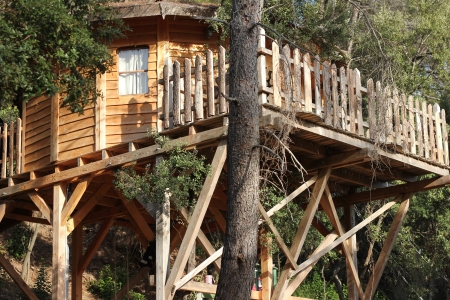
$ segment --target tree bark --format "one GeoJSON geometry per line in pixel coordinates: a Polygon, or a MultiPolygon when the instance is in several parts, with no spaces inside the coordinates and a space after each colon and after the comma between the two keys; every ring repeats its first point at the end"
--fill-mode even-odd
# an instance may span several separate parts
{"type": "Polygon", "coordinates": [[[28,243],[26,255],[23,262],[21,276],[24,281],[28,284],[30,280],[30,263],[32,251],[34,247],[37,236],[39,231],[40,225],[39,223],[35,223],[30,226],[32,234],[28,243]]]}
{"type": "Polygon", "coordinates": [[[258,95],[257,62],[258,23],[261,17],[261,2],[257,0],[233,0],[233,5],[230,36],[230,99],[236,99],[229,102],[228,157],[227,226],[222,259],[222,268],[220,272],[216,299],[249,300],[253,278],[253,271],[257,258],[257,252],[259,184],[259,148],[254,146],[259,145],[259,118],[258,95]]]}

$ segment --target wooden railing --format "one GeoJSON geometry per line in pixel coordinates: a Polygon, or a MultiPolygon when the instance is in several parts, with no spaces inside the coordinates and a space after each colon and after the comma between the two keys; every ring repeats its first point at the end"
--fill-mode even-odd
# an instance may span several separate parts
{"type": "MultiPolygon", "coordinates": [[[[395,88],[383,87],[380,82],[374,83],[372,79],[368,80],[365,88],[362,84],[359,70],[342,67],[338,68],[328,62],[321,62],[319,56],[312,57],[309,53],[303,53],[286,45],[281,48],[274,40],[267,49],[265,33],[261,28],[258,50],[259,103],[264,106],[296,113],[298,117],[314,121],[351,135],[370,140],[379,145],[387,145],[397,151],[418,156],[445,165],[449,165],[448,138],[445,113],[437,104],[431,105],[416,97],[400,94],[395,88]]],[[[225,72],[225,49],[221,46],[216,58],[218,62],[214,63],[213,54],[209,49],[206,53],[206,66],[203,65],[202,57],[197,55],[194,68],[189,59],[185,59],[182,73],[180,63],[166,61],[163,80],[164,88],[163,112],[164,128],[167,129],[229,112],[226,101],[222,94],[226,94],[225,72]]]]}
{"type": "Polygon", "coordinates": [[[13,175],[22,173],[22,158],[23,160],[22,151],[22,122],[19,117],[15,122],[11,122],[9,125],[4,123],[1,129],[1,154],[2,152],[1,161],[1,171],[0,175],[1,179],[12,177],[13,175]]]}

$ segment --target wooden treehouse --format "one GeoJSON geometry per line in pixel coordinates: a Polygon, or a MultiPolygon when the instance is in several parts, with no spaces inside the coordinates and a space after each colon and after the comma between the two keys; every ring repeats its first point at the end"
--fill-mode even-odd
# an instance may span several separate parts
{"type": "MultiPolygon", "coordinates": [[[[219,36],[198,18],[212,16],[216,7],[162,2],[138,4],[134,3],[117,3],[117,9],[131,29],[126,39],[116,41],[111,48],[117,63],[115,68],[98,78],[98,86],[105,96],[80,116],[60,107],[60,97],[38,97],[23,105],[21,120],[3,127],[0,192],[0,232],[25,221],[51,225],[53,230],[52,282],[54,299],[67,299],[65,272],[70,267],[71,279],[70,299],[82,299],[82,275],[111,226],[129,226],[144,247],[156,237],[157,253],[167,253],[179,248],[174,264],[167,270],[167,255],[157,255],[156,299],[172,299],[177,289],[215,294],[216,285],[192,281],[193,277],[212,262],[219,269],[222,249],[214,249],[207,237],[209,229],[226,231],[226,182],[222,180],[226,158],[228,105],[222,94],[227,94],[225,48],[220,45],[219,36]],[[212,164],[212,173],[206,180],[190,218],[185,210],[177,211],[161,205],[157,218],[148,212],[145,203],[127,200],[113,187],[114,171],[123,166],[133,166],[139,170],[165,152],[147,136],[147,130],[155,130],[205,154],[212,164]],[[210,257],[186,275],[184,269],[195,239],[210,257]],[[83,224],[100,223],[100,229],[86,251],[82,252],[83,224]],[[168,219],[178,217],[189,218],[189,222],[174,229],[168,219]],[[66,244],[70,234],[71,261],[66,264],[66,244]]],[[[266,248],[261,250],[262,291],[252,291],[251,299],[297,299],[291,295],[322,256],[337,247],[347,260],[347,282],[350,299],[369,299],[373,296],[414,193],[450,185],[448,141],[444,110],[374,82],[361,83],[359,71],[336,67],[306,53],[269,41],[261,30],[258,54],[260,127],[278,130],[288,121],[292,127],[290,148],[307,172],[306,179],[279,204],[266,212],[260,205],[261,220],[268,224],[287,259],[276,286],[272,285],[272,259],[266,248]],[[397,203],[401,202],[369,283],[365,286],[360,283],[356,261],[356,232],[397,203]],[[289,249],[279,236],[270,219],[275,212],[298,197],[308,200],[293,243],[289,249]],[[304,241],[312,224],[326,238],[307,261],[298,262],[304,241]],[[352,205],[380,199],[389,199],[383,207],[361,223],[356,224],[352,205]],[[313,218],[318,208],[325,211],[334,227],[332,232],[313,218]],[[373,168],[373,159],[386,164],[387,169],[373,168]],[[344,207],[344,217],[341,221],[335,212],[338,207],[344,207]],[[286,118],[286,112],[294,113],[296,120],[286,118]]],[[[1,253],[0,263],[30,299],[38,299],[1,253]]],[[[144,267],[124,288],[134,286],[149,270],[144,267]]]]}

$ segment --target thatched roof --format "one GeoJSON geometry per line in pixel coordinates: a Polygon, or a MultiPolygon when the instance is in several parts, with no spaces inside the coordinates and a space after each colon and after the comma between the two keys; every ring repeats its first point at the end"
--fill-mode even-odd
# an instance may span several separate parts
{"type": "Polygon", "coordinates": [[[178,3],[159,1],[160,2],[140,0],[142,1],[134,1],[115,3],[111,5],[118,8],[119,17],[124,19],[131,18],[153,16],[162,16],[164,19],[166,15],[174,16],[186,16],[209,17],[213,17],[215,12],[218,7],[218,5],[190,3],[178,3]]]}

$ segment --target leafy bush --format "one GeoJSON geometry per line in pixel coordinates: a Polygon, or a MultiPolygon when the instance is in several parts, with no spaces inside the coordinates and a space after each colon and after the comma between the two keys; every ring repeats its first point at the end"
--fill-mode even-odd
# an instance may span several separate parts
{"type": "Polygon", "coordinates": [[[41,265],[38,271],[38,276],[35,284],[33,290],[36,295],[40,300],[44,300],[51,299],[51,292],[52,294],[51,284],[47,279],[45,270],[46,266],[45,265],[41,263],[41,265]]]}
{"type": "Polygon", "coordinates": [[[31,235],[31,230],[29,226],[23,223],[21,223],[13,228],[12,234],[11,238],[7,240],[6,244],[6,248],[11,256],[12,256],[16,259],[22,260],[25,257],[28,245],[28,242],[31,235]]]}

